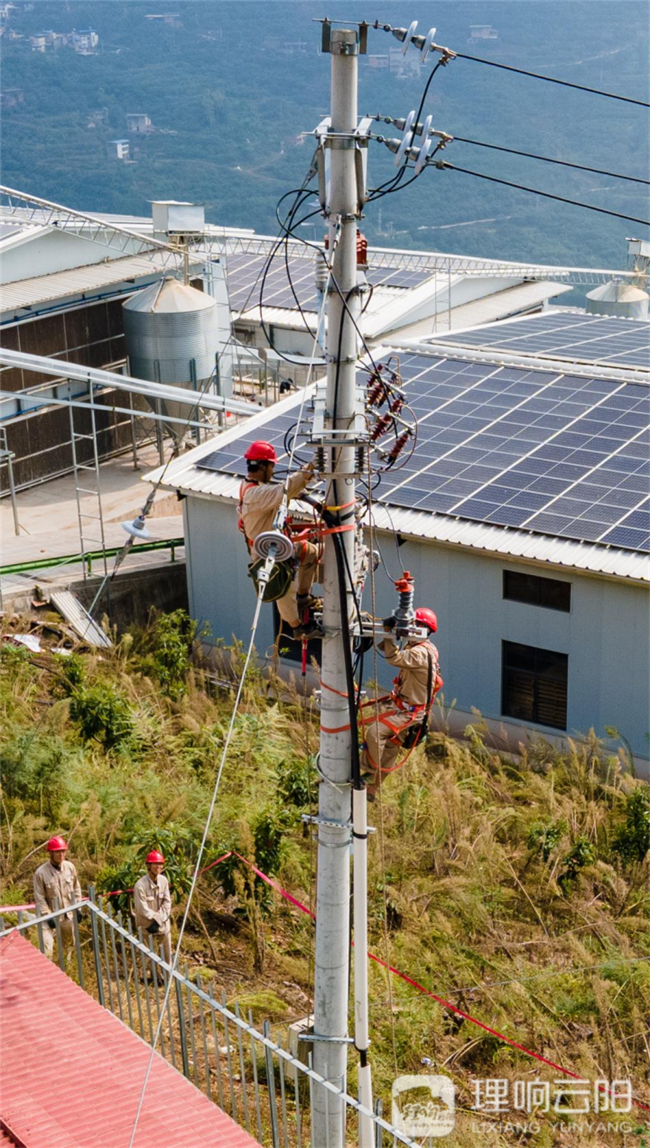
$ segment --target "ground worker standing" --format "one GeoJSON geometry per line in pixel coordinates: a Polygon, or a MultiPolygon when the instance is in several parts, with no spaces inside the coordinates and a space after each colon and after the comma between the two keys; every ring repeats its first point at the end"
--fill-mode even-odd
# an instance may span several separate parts
{"type": "MultiPolygon", "coordinates": [[[[66,859],[67,844],[62,837],[54,836],[47,843],[48,860],[39,867],[34,874],[33,885],[37,916],[46,917],[48,913],[80,903],[82,897],[80,884],[75,866],[66,859]]],[[[73,910],[47,920],[42,931],[45,955],[53,960],[54,940],[57,930],[56,919],[59,921],[61,941],[64,948],[73,941],[73,910]]]]}
{"type": "Polygon", "coordinates": [[[171,927],[171,900],[169,882],[162,872],[165,861],[164,856],[158,850],[151,850],[146,859],[147,873],[136,882],[133,892],[135,922],[137,928],[141,928],[162,944],[164,959],[168,964],[172,964],[171,927]]]}
{"type": "Polygon", "coordinates": [[[427,630],[427,639],[409,639],[401,650],[393,634],[395,618],[384,621],[385,638],[377,645],[390,665],[399,667],[392,694],[381,700],[378,717],[369,717],[365,728],[364,767],[368,775],[367,797],[373,800],[377,790],[388,773],[392,771],[402,750],[412,748],[422,737],[435,694],[443,684],[439,672],[439,661],[437,649],[428,639],[437,629],[436,613],[426,607],[415,610],[415,622],[427,630]]]}
{"type": "MultiPolygon", "coordinates": [[[[273,483],[273,477],[277,456],[273,445],[264,441],[257,441],[250,445],[244,456],[247,462],[247,478],[241,483],[239,504],[240,528],[244,534],[249,551],[258,535],[273,529],[275,519],[286,493],[287,501],[297,497],[306,489],[313,476],[314,468],[312,462],[300,471],[288,477],[286,483],[273,483]]],[[[300,639],[322,636],[322,629],[312,616],[313,600],[310,593],[316,574],[319,557],[319,547],[309,541],[300,541],[295,544],[297,569],[294,577],[288,578],[288,590],[275,600],[281,617],[293,630],[293,636],[300,639]]]]}

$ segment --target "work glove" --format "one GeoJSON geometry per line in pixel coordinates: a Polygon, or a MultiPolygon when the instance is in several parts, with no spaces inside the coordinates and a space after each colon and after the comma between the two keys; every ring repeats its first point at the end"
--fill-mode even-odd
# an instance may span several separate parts
{"type": "Polygon", "coordinates": [[[49,919],[45,922],[48,926],[53,932],[56,928],[56,922],[55,918],[50,918],[52,919],[49,919]]]}
{"type": "Polygon", "coordinates": [[[158,922],[154,920],[152,920],[146,930],[150,934],[157,934],[160,930],[160,926],[158,922]]]}
{"type": "Polygon", "coordinates": [[[396,623],[396,619],[394,615],[391,615],[383,620],[382,624],[384,629],[388,631],[392,631],[395,627],[396,623]]]}
{"type": "Polygon", "coordinates": [[[78,909],[76,910],[75,911],[75,916],[77,923],[80,923],[82,919],[82,911],[78,909]]]}

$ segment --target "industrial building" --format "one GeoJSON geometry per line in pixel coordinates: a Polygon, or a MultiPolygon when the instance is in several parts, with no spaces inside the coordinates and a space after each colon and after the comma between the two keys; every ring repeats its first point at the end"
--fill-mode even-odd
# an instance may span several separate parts
{"type": "MultiPolygon", "coordinates": [[[[182,256],[149,249],[155,239],[177,243],[190,233],[190,284],[222,300],[221,324],[239,361],[239,374],[259,382],[266,402],[270,381],[277,388],[285,374],[302,383],[314,350],[320,294],[316,284],[315,252],[292,240],[287,246],[288,267],[279,259],[262,279],[263,268],[277,241],[250,231],[205,224],[203,208],[189,204],[153,203],[151,216],[86,215],[29,207],[29,197],[0,207],[0,319],[4,347],[115,371],[127,369],[122,303],[170,272],[181,275],[182,256]],[[296,360],[286,371],[281,356],[288,353],[296,360]]],[[[608,284],[615,272],[547,267],[425,252],[370,248],[365,274],[369,288],[363,323],[364,336],[373,344],[390,337],[420,337],[538,309],[576,284],[608,284]]],[[[72,469],[69,410],[0,401],[0,429],[6,428],[6,449],[14,455],[14,480],[17,489],[72,469]]],[[[99,457],[107,457],[132,445],[130,422],[107,413],[99,418],[99,457]]],[[[44,384],[37,374],[16,369],[2,370],[2,391],[27,392],[44,384]]],[[[2,467],[2,486],[6,491],[6,472],[2,467]]]]}
{"type": "MultiPolygon", "coordinates": [[[[536,731],[553,740],[595,731],[602,738],[617,731],[630,746],[640,769],[648,774],[650,671],[650,517],[648,444],[650,432],[650,325],[634,320],[604,318],[566,310],[526,317],[448,335],[433,342],[394,343],[374,350],[375,361],[398,355],[408,401],[418,418],[418,444],[405,468],[385,475],[374,496],[373,518],[384,562],[377,574],[377,613],[382,617],[391,611],[396,595],[392,581],[404,566],[415,575],[418,602],[434,607],[439,617],[438,644],[445,686],[436,708],[438,724],[456,731],[482,719],[501,742],[514,748],[536,731]]],[[[244,543],[236,524],[243,451],[254,438],[272,441],[281,456],[301,403],[294,395],[170,464],[161,482],[183,498],[189,602],[209,645],[248,634],[254,603],[244,543]]],[[[258,650],[265,659],[276,656],[277,613],[268,605],[258,630],[258,650]]],[[[278,646],[285,669],[297,668],[298,652],[284,636],[278,646]]],[[[380,682],[387,686],[393,674],[383,671],[380,682]]]]}

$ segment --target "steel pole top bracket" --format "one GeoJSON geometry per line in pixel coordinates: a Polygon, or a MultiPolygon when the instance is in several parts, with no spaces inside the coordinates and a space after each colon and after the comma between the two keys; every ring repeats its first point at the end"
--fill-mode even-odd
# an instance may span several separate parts
{"type": "Polygon", "coordinates": [[[315,18],[315,22],[320,22],[322,27],[321,40],[321,52],[341,55],[350,55],[367,54],[368,23],[362,22],[331,20],[327,18],[315,18]],[[355,31],[355,41],[349,42],[333,41],[331,35],[332,28],[335,24],[355,31]]]}

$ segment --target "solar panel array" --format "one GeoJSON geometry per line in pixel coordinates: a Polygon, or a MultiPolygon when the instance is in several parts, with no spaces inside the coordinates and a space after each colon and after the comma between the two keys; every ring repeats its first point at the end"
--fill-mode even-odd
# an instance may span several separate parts
{"type": "Polygon", "coordinates": [[[596,361],[626,366],[650,368],[650,323],[620,318],[609,318],[560,312],[555,314],[547,313],[518,320],[502,322],[458,334],[453,333],[436,338],[436,342],[493,351],[497,349],[521,354],[592,362],[596,361]]]}
{"type": "MultiPolygon", "coordinates": [[[[281,308],[298,309],[292,288],[292,283],[302,308],[307,311],[317,312],[320,305],[315,285],[315,262],[312,256],[291,256],[288,261],[288,274],[283,250],[281,247],[269,267],[264,283],[263,296],[264,306],[281,308]]],[[[238,254],[227,256],[226,265],[231,308],[235,311],[245,311],[259,306],[263,271],[268,256],[238,254]]],[[[396,267],[374,267],[370,264],[367,276],[371,285],[408,288],[417,286],[433,274],[428,270],[420,271],[396,267]]]]}
{"type": "MultiPolygon", "coordinates": [[[[415,354],[402,360],[402,374],[408,401],[418,420],[418,441],[413,455],[400,469],[384,474],[375,499],[385,504],[579,540],[643,551],[650,549],[650,388],[641,384],[477,363],[415,354]]],[[[243,476],[242,455],[251,440],[264,436],[283,456],[285,435],[297,418],[299,402],[291,411],[271,417],[265,426],[205,458],[198,466],[243,476]]]]}

